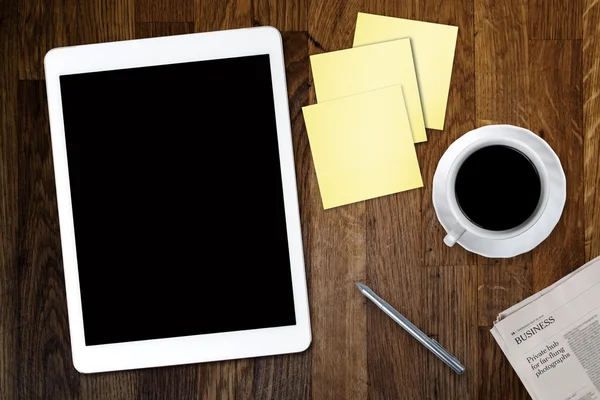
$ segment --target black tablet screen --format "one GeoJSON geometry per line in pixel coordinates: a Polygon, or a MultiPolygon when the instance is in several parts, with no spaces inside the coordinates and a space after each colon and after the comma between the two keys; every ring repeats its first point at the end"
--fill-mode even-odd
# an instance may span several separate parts
{"type": "Polygon", "coordinates": [[[93,345],[293,325],[295,318],[269,55],[244,57],[60,76],[60,80],[86,346],[93,345]]]}

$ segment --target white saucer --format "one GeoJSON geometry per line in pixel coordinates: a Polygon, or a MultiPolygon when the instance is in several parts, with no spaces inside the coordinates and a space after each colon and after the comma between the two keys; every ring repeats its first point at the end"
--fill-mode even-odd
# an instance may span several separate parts
{"type": "Polygon", "coordinates": [[[439,221],[447,232],[457,223],[449,206],[447,192],[447,178],[451,165],[461,151],[474,142],[492,134],[522,142],[536,152],[546,168],[548,179],[547,187],[548,191],[548,202],[543,212],[536,223],[528,230],[519,235],[505,239],[487,239],[476,235],[467,230],[457,242],[468,251],[490,258],[509,258],[530,251],[548,237],[560,219],[566,200],[566,179],[559,158],[547,143],[529,130],[509,125],[494,125],[476,129],[467,133],[451,144],[440,160],[433,179],[433,203],[439,221]]]}

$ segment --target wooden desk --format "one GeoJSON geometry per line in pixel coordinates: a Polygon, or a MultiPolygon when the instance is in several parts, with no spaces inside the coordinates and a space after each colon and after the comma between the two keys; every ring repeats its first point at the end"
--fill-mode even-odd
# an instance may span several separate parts
{"type": "Polygon", "coordinates": [[[600,253],[600,140],[600,3],[596,0],[287,0],[101,0],[81,1],[51,0],[5,0],[0,3],[0,400],[33,399],[439,399],[525,399],[527,394],[488,331],[498,312],[558,279],[600,253]],[[50,47],[269,24],[284,31],[287,71],[310,298],[313,346],[303,354],[82,376],[72,368],[43,72],[43,56],[50,47]],[[429,142],[417,146],[425,188],[330,210],[324,213],[300,107],[315,101],[307,55],[350,47],[358,10],[460,26],[445,131],[428,131],[429,142]],[[489,260],[442,244],[443,233],[431,204],[431,181],[438,159],[451,142],[472,128],[493,123],[521,124],[542,136],[557,151],[567,174],[568,196],[564,216],[550,238],[532,252],[510,260],[489,260]],[[457,376],[366,300],[353,284],[363,280],[426,332],[456,354],[469,370],[464,376],[457,376]]]}

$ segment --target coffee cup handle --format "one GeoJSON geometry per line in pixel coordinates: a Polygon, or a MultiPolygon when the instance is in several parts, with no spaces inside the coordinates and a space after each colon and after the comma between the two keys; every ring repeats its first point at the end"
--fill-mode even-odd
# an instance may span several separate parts
{"type": "Polygon", "coordinates": [[[444,238],[444,242],[447,246],[452,247],[460,238],[466,232],[465,228],[458,224],[452,228],[444,238]]]}

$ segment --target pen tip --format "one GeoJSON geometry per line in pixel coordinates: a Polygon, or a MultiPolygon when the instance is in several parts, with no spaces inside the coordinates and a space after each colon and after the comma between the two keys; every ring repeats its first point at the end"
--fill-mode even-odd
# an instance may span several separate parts
{"type": "Polygon", "coordinates": [[[357,282],[356,284],[358,288],[362,291],[365,287],[366,286],[361,283],[359,283],[357,282]]]}

